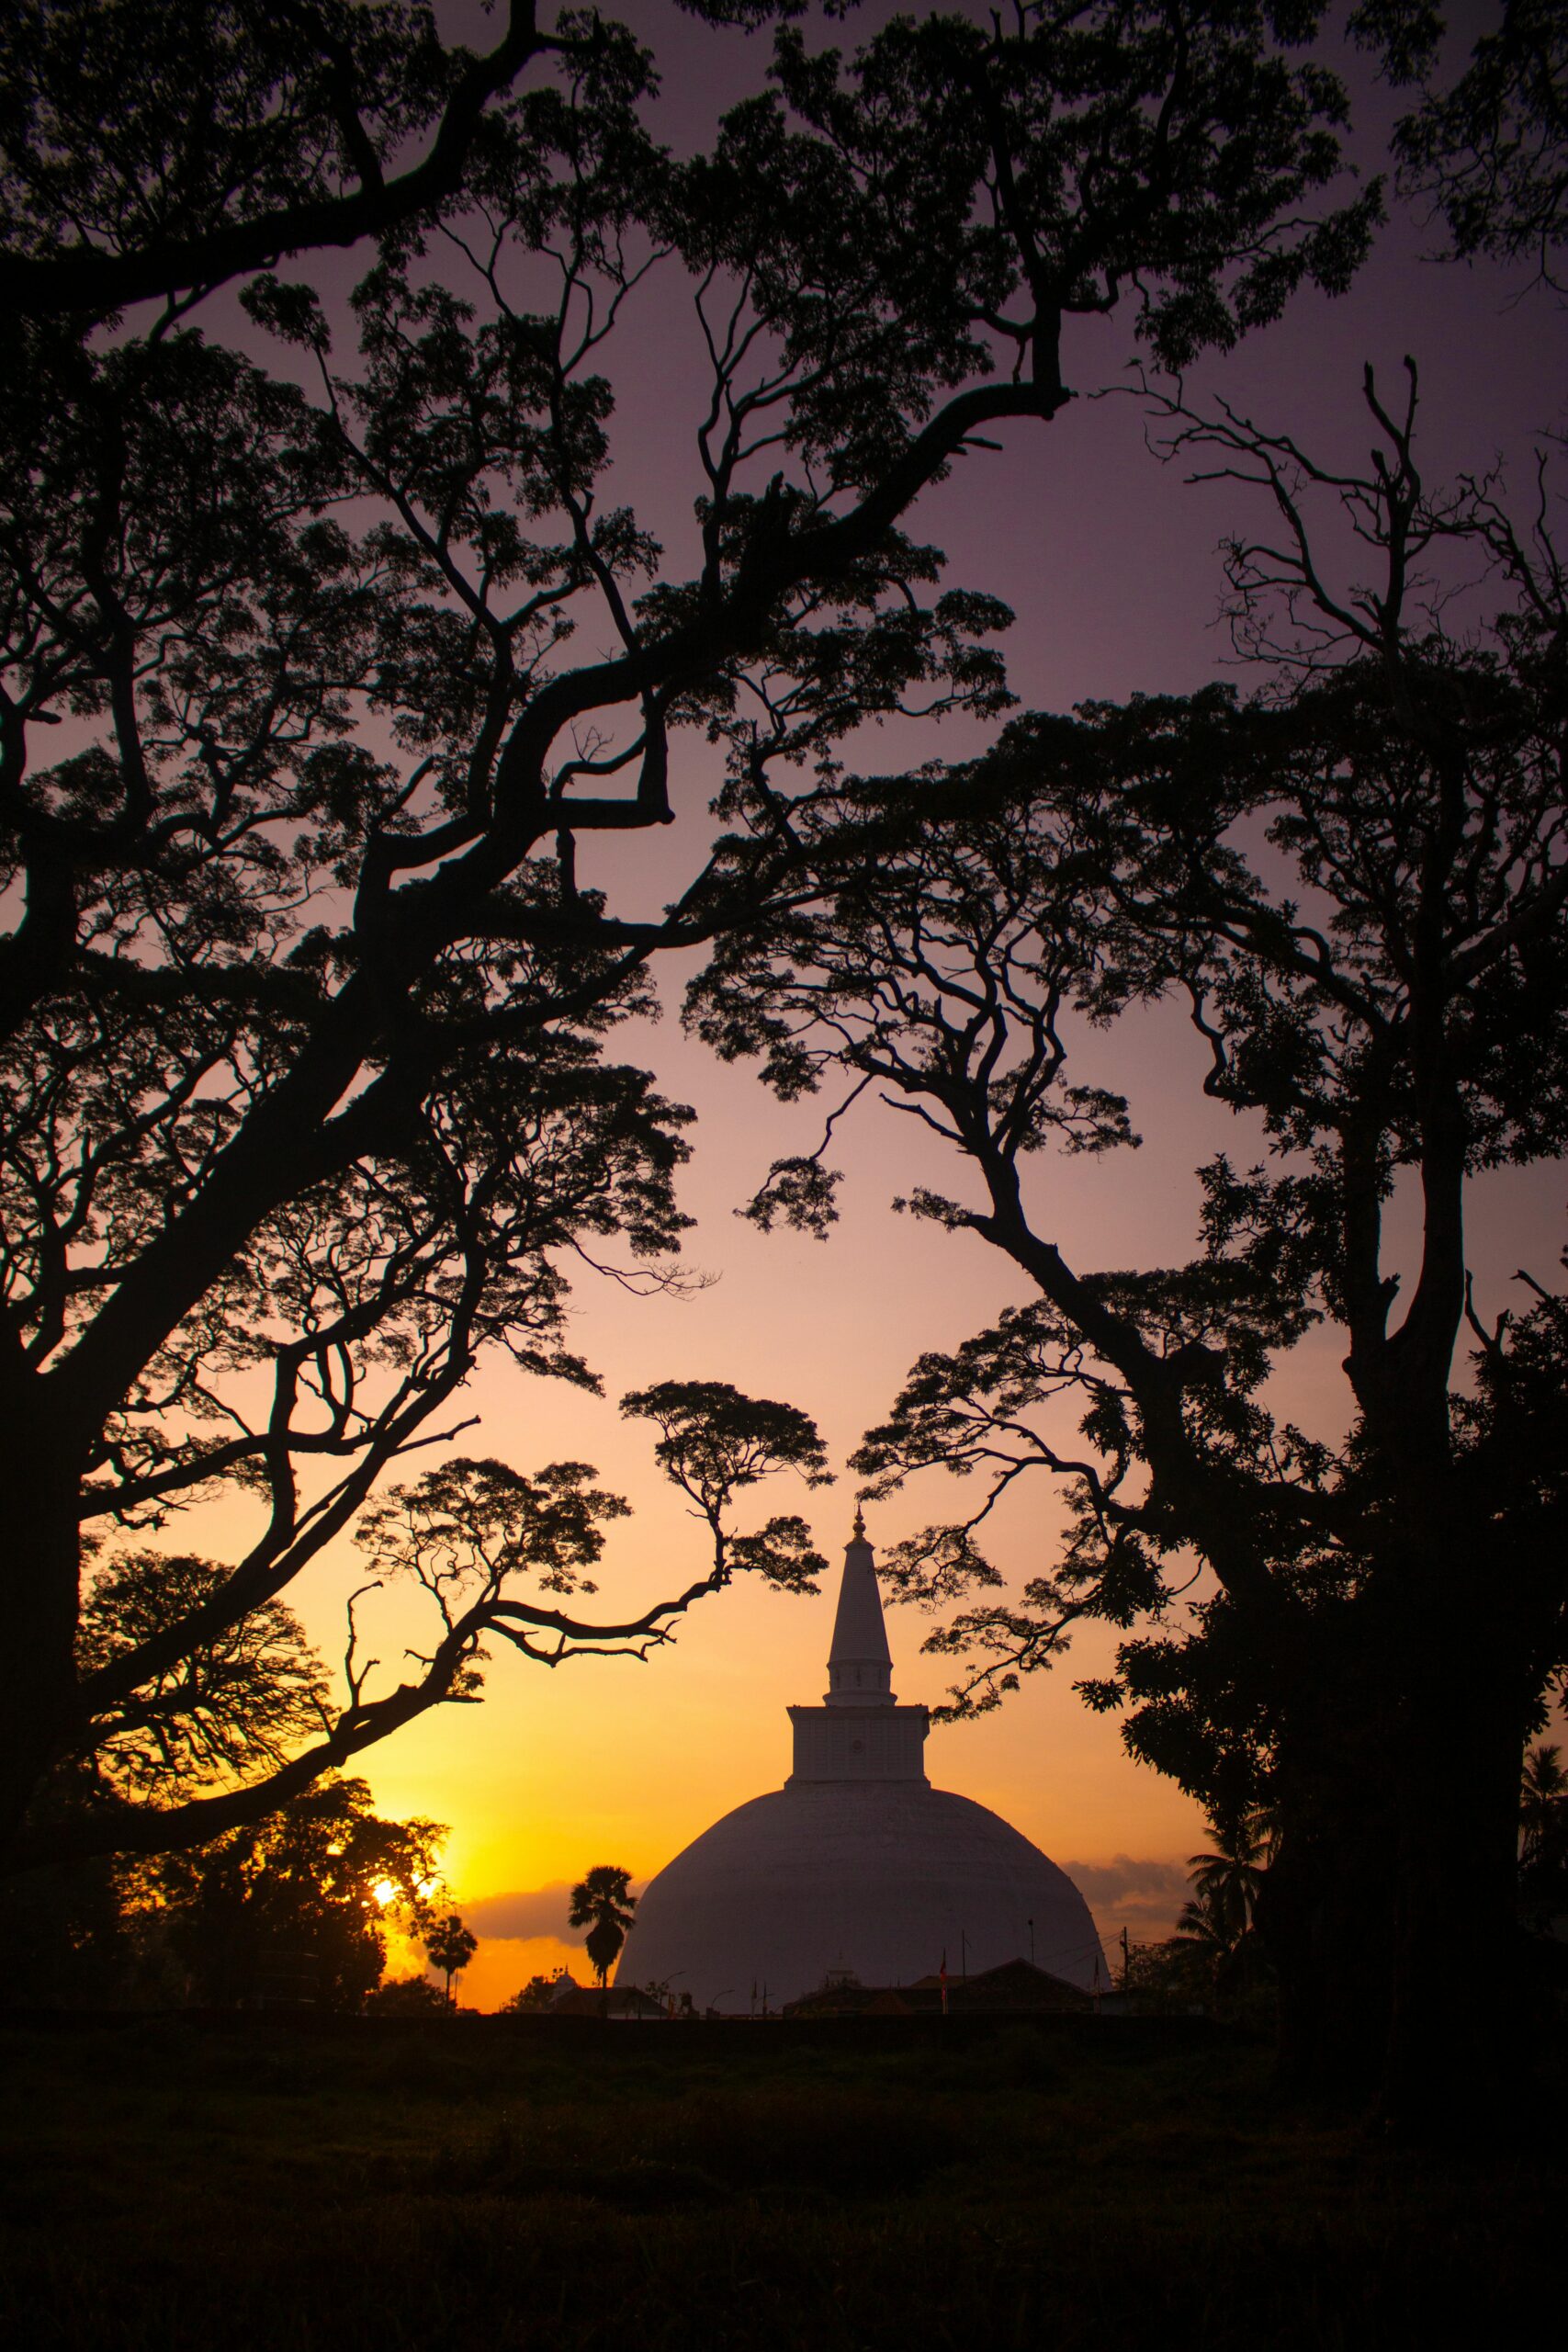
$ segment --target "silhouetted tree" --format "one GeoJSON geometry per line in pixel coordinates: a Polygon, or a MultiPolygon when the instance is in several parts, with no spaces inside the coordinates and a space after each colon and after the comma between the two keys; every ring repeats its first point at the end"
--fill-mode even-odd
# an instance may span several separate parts
{"type": "Polygon", "coordinates": [[[466,1967],[477,1948],[477,1938],[465,1925],[457,1914],[452,1913],[440,1919],[422,1936],[422,1939],[429,1962],[443,1972],[445,1998],[449,2007],[452,2000],[452,1978],[466,1967]]]}
{"type": "Polygon", "coordinates": [[[276,265],[277,259],[424,224],[467,195],[475,157],[519,76],[551,54],[580,62],[592,55],[597,32],[592,17],[546,30],[531,0],[511,0],[501,40],[485,55],[440,44],[431,12],[372,0],[279,9],[250,0],[175,0],[150,13],[131,0],[17,0],[4,51],[9,248],[0,258],[0,291],[11,314],[98,322],[151,299],[170,301],[276,265]]]}
{"type": "Polygon", "coordinates": [[[1211,1821],[1213,1848],[1189,1858],[1192,1894],[1178,1920],[1177,1937],[1213,1946],[1212,1992],[1218,1997],[1248,2000],[1257,1979],[1259,1939],[1257,1921],[1259,1900],[1265,1897],[1268,1869],[1273,1852],[1277,1825],[1263,1808],[1255,1806],[1239,1815],[1229,1815],[1211,1821]]]}
{"type": "Polygon", "coordinates": [[[365,2005],[367,2013],[378,2016],[407,2017],[446,2015],[450,2009],[450,1998],[421,1973],[401,1978],[385,1979],[367,1995],[365,2005]]]}
{"type": "Polygon", "coordinates": [[[1542,1742],[1532,1746],[1527,1753],[1522,1782],[1520,1862],[1527,1870],[1568,1842],[1568,1771],[1563,1766],[1559,1747],[1542,1742]]]}
{"type": "MultiPolygon", "coordinates": [[[[1275,677],[1250,703],[1224,689],[1014,722],[993,755],[964,769],[802,795],[791,821],[817,844],[821,900],[719,952],[693,996],[692,1019],[725,1055],[757,1054],[780,1093],[875,1088],[952,1146],[969,1191],[911,1195],[913,1212],[1004,1251],[1033,1294],[953,1352],[924,1356],[858,1462],[884,1493],[928,1464],[980,1476],[986,1498],[966,1518],[914,1538],[886,1564],[891,1583],[932,1603],[972,1596],[929,1646],[978,1661],[953,1694],[958,1710],[995,1702],[1021,1673],[1052,1663],[1085,1615],[1131,1630],[1116,1676],[1083,1686],[1095,1705],[1127,1704],[1132,1746],[1223,1814],[1266,1802],[1280,1833],[1259,1922],[1280,1964],[1287,2064],[1304,2081],[1383,2088],[1392,2113],[1451,2120],[1508,2077],[1514,2018],[1474,1996],[1511,1966],[1519,1758],[1568,1623],[1568,1303],[1527,1268],[1521,1306],[1483,1318],[1467,1276],[1466,1206],[1485,1170],[1556,1157],[1568,1138],[1568,883],[1561,762],[1568,582],[1543,524],[1518,531],[1488,483],[1429,496],[1416,463],[1414,375],[1397,410],[1366,389],[1381,445],[1368,472],[1348,476],[1238,417],[1166,410],[1191,462],[1259,485],[1280,527],[1229,550],[1236,642],[1275,677]],[[1075,1266],[1054,1233],[1045,1151],[1104,1151],[1136,1141],[1127,1102],[1090,1067],[1096,1033],[1151,1001],[1186,1008],[1207,1063],[1194,1083],[1268,1140],[1258,1165],[1216,1157],[1200,1170],[1201,1250],[1183,1266],[1075,1266]],[[979,1533],[998,1494],[1039,1473],[1064,1480],[1076,1521],[1061,1561],[1003,1601],[979,1533]],[[1328,1329],[1347,1375],[1348,1438],[1284,1419],[1265,1383],[1306,1335],[1328,1329]],[[1427,571],[1448,548],[1489,569],[1490,627],[1458,638],[1427,571]],[[1397,1184],[1422,1203],[1413,1279],[1393,1272],[1385,1220],[1397,1184]],[[1371,584],[1340,586],[1312,500],[1340,512],[1371,584]],[[1198,1568],[1213,1578],[1186,1611],[1172,1604],[1198,1568]]],[[[773,1170],[751,1214],[824,1230],[833,1212],[825,1144],[773,1170]]]]}
{"type": "Polygon", "coordinates": [[[502,2014],[534,2014],[547,2012],[552,2007],[563,1990],[574,1989],[574,1981],[563,1971],[557,1978],[547,1980],[540,1975],[529,1980],[502,2005],[502,2014]]]}
{"type": "Polygon", "coordinates": [[[1258,1807],[1243,1815],[1212,1823],[1214,1849],[1189,1857],[1190,1875],[1197,1898],[1212,1908],[1214,1917],[1224,1923],[1232,1949],[1253,1928],[1258,1895],[1267,1870],[1273,1841],[1271,1826],[1258,1807]]]}
{"type": "Polygon", "coordinates": [[[571,1891],[568,1923],[574,1928],[587,1928],[586,1948],[601,1985],[606,1985],[609,1970],[614,1965],[632,1923],[637,1899],[629,1893],[630,1872],[614,1866],[594,1866],[571,1891]]]}
{"type": "Polygon", "coordinates": [[[1171,1943],[1195,1964],[1195,1978],[1203,1984],[1206,1997],[1213,2001],[1220,1965],[1232,1955],[1244,1930],[1237,1928],[1231,1906],[1219,1890],[1196,1886],[1194,1893],[1184,1902],[1171,1943]]]}
{"type": "MultiPolygon", "coordinates": [[[[39,1807],[61,1840],[88,1834],[104,1813],[128,1798],[166,1804],[215,1790],[247,1773],[273,1769],[327,1721],[325,1674],[291,1610],[275,1600],[187,1646],[180,1659],[106,1713],[91,1750],[67,1758],[47,1787],[39,1807]]],[[[177,1998],[164,1952],[157,1881],[136,1864],[97,1852],[82,1860],[46,1866],[6,1880],[0,1920],[14,1958],[11,1980],[17,1998],[46,2006],[177,1998]]],[[[131,1553],[94,1561],[77,1634],[80,1667],[90,1672],[137,1648],[222,1589],[227,1571],[190,1555],[131,1553]]]]}
{"type": "MultiPolygon", "coordinates": [[[[10,1861],[74,1850],[39,1792],[186,1657],[282,1594],[438,1420],[487,1349],[554,1378],[591,1378],[561,1341],[566,1271],[623,1245],[653,1273],[676,1247],[684,1113],[607,1048],[648,1002],[650,962],[744,919],[791,868],[788,824],[737,899],[724,868],[700,869],[664,918],[614,910],[577,876],[584,839],[669,822],[672,731],[686,726],[808,762],[868,716],[1000,704],[994,601],[939,586],[940,556],[898,534],[908,503],[997,424],[1061,411],[1064,327],[1130,296],[1150,347],[1170,365],[1273,316],[1295,283],[1343,284],[1365,246],[1378,198],[1314,210],[1337,166],[1338,85],[1272,40],[1311,35],[1313,7],[1127,0],[886,26],[852,62],[781,34],[773,85],[731,113],[707,153],[677,163],[658,141],[654,63],[624,27],[517,6],[488,58],[441,48],[427,13],[354,0],[278,13],[238,0],[185,0],[164,11],[27,0],[0,28],[8,157],[0,272],[15,328],[0,417],[0,858],[13,925],[0,941],[4,1085],[0,1479],[11,1521],[0,1679],[0,1846],[10,1861]],[[651,272],[694,305],[710,371],[694,413],[696,556],[689,577],[605,486],[615,451],[607,356],[637,332],[633,293],[651,272]],[[144,1525],[195,1499],[240,1493],[261,1521],[218,1588],[130,1651],[83,1672],[76,1653],[82,1521],[144,1525]],[[352,306],[321,296],[312,254],[373,237],[352,306]],[[226,282],[248,325],[205,301],[226,282]]],[[[167,1806],[126,1794],[89,1833],[130,1851],[197,1843],[265,1811],[421,1712],[465,1691],[479,1633],[510,1634],[491,1592],[388,1690],[355,1682],[321,1738],[226,1791],[167,1806]]],[[[710,15],[755,21],[767,7],[717,0],[710,15]]]]}
{"type": "Polygon", "coordinates": [[[1526,1923],[1540,1932],[1551,1932],[1558,1920],[1568,1912],[1568,1776],[1558,1746],[1542,1742],[1533,1745],[1526,1754],[1521,1792],[1518,1866],[1520,1892],[1526,1923]]]}
{"type": "MultiPolygon", "coordinates": [[[[330,1721],[325,1672],[292,1611],[280,1601],[268,1601],[185,1645],[183,1652],[105,1712],[82,1767],[100,1793],[164,1802],[276,1768],[330,1721]]],[[[162,1639],[171,1626],[194,1616],[224,1589],[229,1571],[199,1558],[145,1551],[115,1556],[95,1569],[83,1603],[77,1646],[79,1671],[91,1675],[162,1639]]]]}
{"type": "Polygon", "coordinates": [[[1363,0],[1351,17],[1352,29],[1365,45],[1381,51],[1392,80],[1422,83],[1421,103],[1397,125],[1393,141],[1404,190],[1438,212],[1448,230],[1452,255],[1465,260],[1479,254],[1535,261],[1541,280],[1559,288],[1568,219],[1568,26],[1558,0],[1501,0],[1493,23],[1481,32],[1461,73],[1446,86],[1435,77],[1434,66],[1446,19],[1431,0],[1363,0]]]}
{"type": "Polygon", "coordinates": [[[197,2000],[227,2007],[269,1999],[302,2000],[325,2008],[355,2008],[380,1980],[385,1960],[385,1923],[393,1918],[421,1933],[426,1921],[445,1828],[431,1821],[388,1822],[373,1813],[369,1789],[362,1781],[321,1779],[262,1822],[234,1829],[196,1854],[172,1854],[160,1864],[152,1883],[164,1907],[169,1944],[187,1970],[197,2000]]]}

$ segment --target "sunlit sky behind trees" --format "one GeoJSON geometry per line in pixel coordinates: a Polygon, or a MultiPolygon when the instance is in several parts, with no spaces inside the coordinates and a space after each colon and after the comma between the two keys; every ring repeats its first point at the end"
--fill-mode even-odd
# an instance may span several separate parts
{"type": "MultiPolygon", "coordinates": [[[[816,1417],[841,1476],[818,1493],[771,1487],[757,1511],[801,1509],[836,1568],[855,1508],[843,1461],[922,1349],[952,1347],[1020,1294],[1005,1261],[979,1242],[894,1215],[890,1199],[924,1181],[952,1190],[954,1170],[916,1124],[863,1102],[834,1139],[847,1180],[831,1240],[759,1231],[733,1215],[778,1157],[815,1146],[821,1108],[781,1109],[745,1068],[723,1069],[671,1019],[619,1046],[700,1114],[682,1188],[688,1269],[706,1278],[686,1295],[642,1296],[583,1269],[570,1340],[604,1378],[604,1401],[491,1362],[468,1385],[459,1448],[531,1469],[560,1457],[588,1460],[635,1508],[610,1533],[601,1594],[617,1614],[702,1572],[701,1533],[654,1469],[645,1426],[619,1419],[615,1398],[663,1377],[723,1379],[816,1417]]],[[[568,1887],[592,1863],[623,1863],[641,1881],[721,1812],[781,1781],[788,1767],[786,1704],[821,1690],[832,1600],[790,1600],[747,1581],[699,1608],[650,1663],[581,1658],[550,1674],[504,1652],[490,1667],[482,1706],[440,1708],[360,1759],[382,1811],[445,1819],[451,1891],[484,1939],[462,1995],[486,2007],[563,1956],[568,1887]]],[[[1131,308],[1109,320],[1070,322],[1064,372],[1078,397],[1051,425],[1013,423],[918,503],[905,527],[947,551],[950,582],[1003,597],[1018,616],[1005,647],[1011,689],[1025,707],[1066,708],[1089,697],[1190,689],[1228,671],[1217,542],[1248,523],[1247,494],[1231,482],[1193,486],[1146,449],[1145,407],[1125,389],[1134,349],[1131,308]]],[[[1327,460],[1365,458],[1362,366],[1393,388],[1407,352],[1421,369],[1421,452],[1429,481],[1505,462],[1514,495],[1528,503],[1540,436],[1563,423],[1564,311],[1525,271],[1438,263],[1433,228],[1397,208],[1351,292],[1297,294],[1282,321],[1193,372],[1188,393],[1223,398],[1327,460]]],[[[1093,1627],[1056,1673],[1033,1679],[996,1714],[932,1733],[931,1778],[994,1807],[1077,1874],[1106,1937],[1166,1932],[1204,1825],[1178,1788],[1123,1755],[1116,1718],[1087,1713],[1071,1682],[1105,1669],[1115,1637],[1093,1627]]],[[[1186,1258],[1194,1244],[1198,1163],[1221,1148],[1243,1154],[1236,1121],[1201,1095],[1203,1048],[1177,1011],[1129,1019],[1090,1046],[1082,1073],[1127,1092],[1144,1148],[1097,1159],[1037,1159],[1030,1180],[1070,1259],[1103,1266],[1186,1258]]],[[[673,573],[693,537],[694,438],[706,385],[689,289],[672,263],[637,289],[605,363],[617,397],[608,500],[624,497],[665,543],[673,573]]],[[[720,755],[689,734],[672,744],[672,827],[582,840],[579,878],[610,888],[622,912],[655,914],[692,875],[707,842],[720,755]]],[[[768,36],[725,33],[646,0],[616,9],[654,48],[665,80],[655,135],[691,147],[763,72],[768,36]]],[[[1483,1313],[1495,1314],[1516,1266],[1552,1267],[1562,1240],[1562,1169],[1489,1176],[1478,1189],[1471,1250],[1483,1313]]],[[[848,752],[866,771],[962,755],[984,740],[976,722],[866,729],[848,752]]],[[[1296,1349],[1280,1386],[1289,1411],[1321,1429],[1345,1396],[1332,1334],[1296,1349]]],[[[1004,1508],[991,1547],[998,1566],[1021,1577],[1049,1556],[1057,1522],[1042,1487],[1004,1508]]],[[[343,1597],[359,1565],[343,1544],[290,1594],[328,1657],[341,1654],[343,1597]]],[[[1350,53],[1342,67],[1357,96],[1351,153],[1371,173],[1401,103],[1350,53]]],[[[908,1611],[890,1622],[898,1696],[935,1703],[947,1677],[919,1651],[929,1623],[908,1611]]],[[[880,1547],[942,1513],[939,1495],[913,1489],[874,1511],[868,1532],[880,1547]]],[[[836,28],[807,18],[807,40],[852,40],[896,11],[875,5],[836,28]]],[[[341,299],[357,273],[355,254],[313,263],[312,281],[341,299]]],[[[440,9],[446,38],[487,39],[476,6],[440,9]]],[[[237,1553],[242,1531],[208,1523],[201,1541],[219,1558],[237,1553]]],[[[1456,53],[1487,12],[1451,9],[1456,53]]],[[[372,1646],[395,1658],[400,1621],[389,1607],[372,1646]]],[[[683,974],[666,962],[660,987],[673,1014],[683,974]]],[[[228,331],[231,293],[209,306],[228,331]]]]}

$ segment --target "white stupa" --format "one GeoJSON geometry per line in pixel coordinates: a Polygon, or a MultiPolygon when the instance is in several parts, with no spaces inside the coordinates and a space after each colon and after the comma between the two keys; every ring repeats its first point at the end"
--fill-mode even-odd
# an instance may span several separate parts
{"type": "Polygon", "coordinates": [[[994,1812],[958,1794],[932,1788],[922,1767],[930,1711],[897,1702],[874,1555],[858,1516],[844,1564],[829,1658],[829,1688],[820,1707],[791,1706],[795,1770],[783,1787],[728,1813],[658,1872],[644,1893],[616,1973],[621,1984],[665,1983],[703,2008],[746,2012],[763,1993],[772,2010],[822,1985],[831,1971],[849,1970],[864,1985],[908,1984],[941,1969],[973,1973],[1021,1958],[1086,1989],[1108,1981],[1097,1931],[1081,1894],[1061,1869],[994,1812]]]}

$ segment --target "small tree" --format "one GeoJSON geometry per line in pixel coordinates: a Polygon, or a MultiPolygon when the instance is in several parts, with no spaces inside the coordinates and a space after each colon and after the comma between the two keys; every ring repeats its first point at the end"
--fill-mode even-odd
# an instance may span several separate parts
{"type": "Polygon", "coordinates": [[[564,1992],[575,1989],[575,1982],[565,1971],[551,1978],[536,1975],[502,2004],[502,2013],[513,2015],[543,2014],[555,2007],[564,1992]]]}
{"type": "Polygon", "coordinates": [[[408,2017],[446,2014],[450,2007],[447,1998],[423,1973],[385,1980],[368,1995],[365,2005],[367,2013],[377,2016],[408,2017]]]}
{"type": "Polygon", "coordinates": [[[452,1913],[440,1919],[421,1939],[431,1964],[443,1971],[445,1997],[448,2006],[452,2003],[452,1978],[465,1968],[477,1948],[477,1936],[466,1927],[459,1915],[452,1913]]]}
{"type": "Polygon", "coordinates": [[[1235,1951],[1239,1935],[1231,1908],[1219,1892],[1195,1885],[1193,1894],[1184,1903],[1170,1941],[1201,1962],[1212,1997],[1221,1965],[1235,1951]]]}
{"type": "Polygon", "coordinates": [[[1539,1742],[1527,1752],[1521,1789],[1519,1844],[1519,1883],[1525,1923],[1539,1931],[1550,1933],[1558,1918],[1568,1912],[1568,1776],[1558,1746],[1539,1742]]]}
{"type": "Polygon", "coordinates": [[[602,1987],[607,1984],[608,1973],[618,1956],[633,1919],[637,1899],[629,1893],[630,1872],[614,1866],[594,1866],[571,1891],[569,1922],[572,1928],[587,1928],[586,1949],[602,1987]]]}
{"type": "Polygon", "coordinates": [[[1212,1822],[1214,1849],[1189,1857],[1191,1881],[1198,1900],[1212,1906],[1214,1917],[1224,1921],[1233,1948],[1254,1928],[1258,1900],[1272,1850],[1273,1834],[1269,1819],[1260,1807],[1253,1807],[1244,1814],[1212,1822]]]}

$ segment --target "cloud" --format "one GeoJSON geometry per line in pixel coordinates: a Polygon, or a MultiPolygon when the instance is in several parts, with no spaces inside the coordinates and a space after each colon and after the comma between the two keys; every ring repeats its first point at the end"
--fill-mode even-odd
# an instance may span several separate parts
{"type": "Polygon", "coordinates": [[[491,1939],[524,1940],[549,1938],[564,1940],[576,1935],[567,1925],[572,1882],[561,1881],[533,1890],[508,1892],[475,1899],[462,1904],[462,1917],[475,1935],[491,1939]]]}
{"type": "Polygon", "coordinates": [[[1190,1893],[1188,1863],[1180,1859],[1135,1860],[1122,1853],[1104,1864],[1068,1861],[1061,1865],[1091,1905],[1132,1902],[1143,1904],[1169,1900],[1179,1907],[1190,1893]]]}
{"type": "Polygon", "coordinates": [[[465,1903],[461,1909],[466,1923],[476,1935],[491,1939],[524,1940],[545,1937],[565,1938],[570,1932],[568,1926],[570,1883],[564,1880],[536,1890],[502,1893],[465,1903]]]}
{"type": "Polygon", "coordinates": [[[1179,1858],[1137,1859],[1118,1855],[1102,1863],[1067,1862],[1063,1867],[1085,1897],[1108,1951],[1125,1929],[1136,1943],[1161,1942],[1174,1931],[1179,1912],[1191,1893],[1187,1862],[1179,1858]]]}

